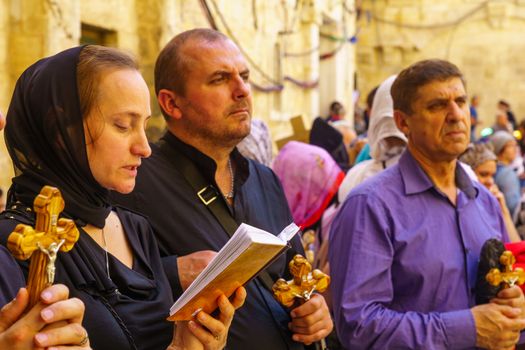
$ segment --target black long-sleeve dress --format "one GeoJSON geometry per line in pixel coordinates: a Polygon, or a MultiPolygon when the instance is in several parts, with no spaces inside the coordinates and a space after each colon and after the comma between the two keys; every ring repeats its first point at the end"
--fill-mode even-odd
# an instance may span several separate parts
{"type": "MultiPolygon", "coordinates": [[[[70,289],[70,297],[77,297],[85,303],[85,314],[83,324],[89,335],[91,345],[95,350],[139,349],[165,349],[171,340],[173,332],[173,324],[165,320],[173,301],[171,290],[163,270],[156,241],[149,224],[144,217],[118,207],[114,209],[121,221],[134,256],[132,269],[128,268],[112,255],[108,254],[109,269],[111,280],[107,277],[105,251],[84,231],[80,228],[80,237],[74,248],[68,253],[59,252],[56,263],[56,273],[55,282],[64,284],[70,289]]],[[[3,271],[0,276],[2,296],[10,300],[22,285],[20,269],[13,265],[12,257],[1,257],[3,271]],[[4,259],[10,265],[3,265],[4,259]],[[14,272],[6,274],[6,269],[14,272]]],[[[0,218],[0,241],[4,246],[9,235],[17,224],[32,222],[31,217],[18,211],[6,211],[0,218]]],[[[22,267],[27,277],[27,264],[22,263],[22,267]]]]}

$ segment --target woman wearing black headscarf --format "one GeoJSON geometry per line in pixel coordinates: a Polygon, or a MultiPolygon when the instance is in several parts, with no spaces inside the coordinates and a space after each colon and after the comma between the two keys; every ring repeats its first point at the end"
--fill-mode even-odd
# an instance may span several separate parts
{"type": "MultiPolygon", "coordinates": [[[[5,247],[0,246],[0,349],[21,350],[29,350],[37,346],[44,347],[60,346],[64,350],[68,349],[85,350],[90,349],[85,330],[81,326],[85,306],[77,299],[68,299],[69,291],[64,285],[53,285],[42,291],[39,302],[29,310],[26,310],[29,303],[29,295],[24,286],[24,278],[20,268],[5,247]]],[[[0,110],[0,131],[5,127],[5,118],[0,110]]]]}
{"type": "Polygon", "coordinates": [[[151,113],[148,89],[132,58],[117,50],[94,45],[69,49],[49,58],[42,59],[27,69],[18,80],[8,113],[5,134],[7,147],[15,167],[15,177],[8,195],[7,211],[0,222],[0,237],[4,246],[9,234],[18,223],[32,223],[35,217],[30,210],[34,199],[44,184],[59,188],[65,201],[64,215],[74,220],[82,233],[74,248],[67,254],[59,253],[56,265],[56,281],[69,287],[72,295],[82,300],[87,307],[83,324],[89,334],[91,345],[94,349],[163,349],[170,345],[174,348],[194,348],[180,343],[186,340],[207,343],[206,350],[223,348],[235,307],[240,306],[244,299],[244,291],[239,289],[232,306],[224,295],[219,300],[221,315],[220,321],[202,312],[198,318],[200,325],[195,322],[180,324],[177,337],[173,336],[172,325],[165,320],[172,301],[172,294],[162,266],[156,242],[146,218],[109,204],[108,189],[128,194],[134,187],[136,174],[142,158],[149,156],[151,152],[145,134],[146,123],[151,113]]]}

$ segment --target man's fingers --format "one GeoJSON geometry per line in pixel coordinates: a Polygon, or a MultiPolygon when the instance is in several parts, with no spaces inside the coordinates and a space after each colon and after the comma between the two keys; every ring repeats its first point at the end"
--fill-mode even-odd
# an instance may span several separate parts
{"type": "Polygon", "coordinates": [[[295,308],[291,311],[291,314],[292,318],[297,318],[306,316],[311,314],[318,310],[322,307],[323,303],[322,301],[323,297],[317,294],[314,294],[311,298],[311,299],[307,301],[303,304],[295,308]]]}
{"type": "Polygon", "coordinates": [[[505,288],[498,292],[497,297],[497,298],[504,299],[515,299],[524,301],[523,300],[523,293],[520,287],[518,286],[514,286],[510,288],[505,288]]]}
{"type": "Polygon", "coordinates": [[[58,301],[65,300],[69,297],[69,292],[68,288],[64,285],[60,284],[56,284],[46,288],[42,292],[40,296],[41,301],[45,304],[50,304],[54,303],[58,301]]]}
{"type": "Polygon", "coordinates": [[[69,321],[71,323],[82,323],[85,308],[84,304],[80,299],[76,298],[71,298],[63,301],[59,301],[43,309],[40,313],[43,320],[48,324],[54,322],[65,320],[69,321]]]}
{"type": "MultiPolygon", "coordinates": [[[[47,347],[63,344],[80,344],[86,339],[87,335],[87,331],[78,323],[71,323],[64,326],[43,331],[35,335],[35,345],[46,348],[47,347]]],[[[89,341],[88,339],[85,345],[89,345],[89,341]]]]}
{"type": "Polygon", "coordinates": [[[520,332],[507,332],[504,334],[502,334],[502,338],[497,342],[498,349],[506,349],[508,348],[513,349],[519,340],[520,336],[520,332]]]}
{"type": "Polygon", "coordinates": [[[321,295],[316,294],[306,303],[291,311],[292,321],[289,328],[294,332],[293,339],[308,345],[325,337],[330,333],[333,328],[333,324],[329,314],[328,308],[324,299],[321,295]]]}
{"type": "Polygon", "coordinates": [[[29,296],[27,291],[25,288],[21,288],[18,292],[14,300],[4,306],[0,311],[0,333],[3,332],[16,322],[23,313],[28,304],[29,300],[29,296]]]}
{"type": "Polygon", "coordinates": [[[323,321],[323,312],[321,309],[317,309],[319,310],[316,310],[311,314],[301,317],[296,317],[292,318],[292,324],[293,324],[298,327],[305,328],[306,328],[312,325],[323,321]]]}
{"type": "Polygon", "coordinates": [[[237,309],[241,307],[244,303],[247,295],[246,289],[243,287],[239,287],[235,292],[233,301],[231,302],[234,308],[237,309]]]}
{"type": "MultiPolygon", "coordinates": [[[[226,327],[224,323],[214,318],[206,313],[202,311],[197,314],[196,319],[200,325],[201,325],[211,332],[214,335],[218,335],[225,330],[226,327]]],[[[222,313],[222,308],[221,310],[221,315],[222,313]]],[[[232,313],[231,317],[234,315],[232,313]]],[[[233,309],[233,307],[229,306],[233,309]]],[[[231,323],[231,318],[230,320],[231,323]]]]}
{"type": "Polygon", "coordinates": [[[226,296],[222,295],[218,298],[218,304],[220,312],[219,319],[221,323],[227,327],[231,324],[235,310],[234,306],[232,305],[226,296]]]}
{"type": "Polygon", "coordinates": [[[215,342],[219,342],[225,339],[226,335],[220,332],[216,333],[213,333],[207,330],[201,325],[191,320],[188,324],[188,328],[193,335],[205,346],[211,346],[215,342]]]}
{"type": "Polygon", "coordinates": [[[518,307],[513,307],[509,305],[503,304],[505,305],[498,304],[499,306],[499,311],[505,316],[513,319],[520,316],[522,313],[522,309],[518,307]]]}
{"type": "Polygon", "coordinates": [[[506,318],[501,319],[499,322],[503,330],[515,332],[519,332],[525,328],[525,317],[517,317],[521,315],[521,311],[522,310],[505,306],[501,308],[501,312],[506,318]]]}
{"type": "Polygon", "coordinates": [[[332,330],[333,326],[325,300],[321,295],[317,295],[310,300],[305,308],[306,303],[292,310],[292,321],[289,325],[289,327],[293,333],[293,338],[294,340],[308,345],[309,344],[320,340],[327,336],[332,330]]]}
{"type": "Polygon", "coordinates": [[[325,328],[326,325],[322,322],[317,322],[313,324],[303,323],[296,322],[296,318],[293,321],[289,323],[289,328],[293,333],[304,334],[313,334],[325,328]]]}
{"type": "Polygon", "coordinates": [[[293,338],[294,341],[303,343],[307,345],[318,341],[324,338],[329,334],[326,330],[322,330],[312,334],[308,335],[298,334],[293,334],[292,338],[293,338]]]}
{"type": "Polygon", "coordinates": [[[522,307],[523,302],[521,299],[515,298],[495,298],[490,300],[490,303],[492,303],[500,305],[504,305],[515,308],[519,308],[522,307]]]}
{"type": "Polygon", "coordinates": [[[513,331],[520,332],[525,329],[525,319],[520,317],[521,318],[514,319],[511,326],[508,328],[513,331]]]}

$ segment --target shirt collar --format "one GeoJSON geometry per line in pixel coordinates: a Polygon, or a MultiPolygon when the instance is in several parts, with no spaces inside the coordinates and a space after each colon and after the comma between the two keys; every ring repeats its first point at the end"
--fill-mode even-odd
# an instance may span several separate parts
{"type": "MultiPolygon", "coordinates": [[[[412,155],[408,149],[402,154],[402,155],[398,163],[405,190],[406,195],[414,194],[423,192],[431,188],[435,187],[433,183],[412,155]]],[[[475,198],[477,196],[478,192],[471,180],[459,162],[457,162],[455,172],[455,182],[457,187],[471,199],[475,198]]]]}
{"type": "MultiPolygon", "coordinates": [[[[165,141],[170,147],[173,147],[183,154],[189,159],[193,161],[197,167],[202,173],[205,178],[211,183],[215,184],[215,175],[217,166],[214,160],[194,147],[182,141],[169,131],[167,131],[161,139],[165,141]]],[[[230,156],[235,165],[235,188],[238,188],[244,184],[249,175],[249,164],[246,158],[245,159],[235,147],[230,156]]]]}

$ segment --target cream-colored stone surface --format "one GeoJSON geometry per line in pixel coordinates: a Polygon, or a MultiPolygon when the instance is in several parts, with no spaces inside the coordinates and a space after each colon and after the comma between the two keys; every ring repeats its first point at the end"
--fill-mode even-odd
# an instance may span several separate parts
{"type": "MultiPolygon", "coordinates": [[[[41,58],[55,53],[78,43],[79,31],[78,25],[79,21],[77,3],[66,0],[43,1],[23,0],[3,0],[0,5],[0,109],[6,114],[9,102],[17,78],[29,65],[41,58]]],[[[13,175],[12,167],[5,147],[2,133],[0,149],[0,187],[6,190],[13,175]]]]}
{"type": "MultiPolygon", "coordinates": [[[[283,84],[283,90],[276,92],[262,92],[253,87],[254,103],[254,117],[268,121],[275,139],[286,136],[292,131],[288,121],[291,116],[303,115],[307,126],[316,115],[326,115],[329,103],[336,98],[347,106],[348,116],[352,115],[352,98],[355,64],[355,46],[347,41],[327,39],[326,34],[336,38],[351,37],[355,32],[354,0],[347,0],[345,6],[338,0],[206,0],[209,10],[217,28],[236,41],[248,58],[252,81],[263,88],[283,84]],[[320,55],[331,53],[332,57],[321,60],[320,55]]],[[[0,109],[6,112],[16,80],[26,67],[41,58],[78,44],[81,37],[81,24],[113,31],[109,44],[128,51],[139,57],[143,75],[151,90],[154,117],[150,123],[149,135],[154,138],[159,136],[164,126],[153,92],[153,70],[157,53],[172,37],[181,31],[197,27],[211,27],[201,0],[0,0],[0,109]]],[[[12,175],[7,154],[0,139],[0,187],[7,188],[12,175]]]]}
{"type": "Polygon", "coordinates": [[[356,55],[358,82],[362,95],[362,103],[368,91],[391,74],[397,73],[403,68],[416,61],[428,58],[440,58],[449,60],[457,64],[466,76],[469,94],[478,94],[481,98],[479,113],[484,127],[490,126],[494,121],[497,101],[502,98],[508,100],[512,106],[518,120],[525,119],[525,101],[522,97],[525,93],[525,69],[523,65],[525,18],[525,1],[446,0],[438,1],[414,0],[364,0],[361,18],[356,22],[360,32],[356,55]]]}

